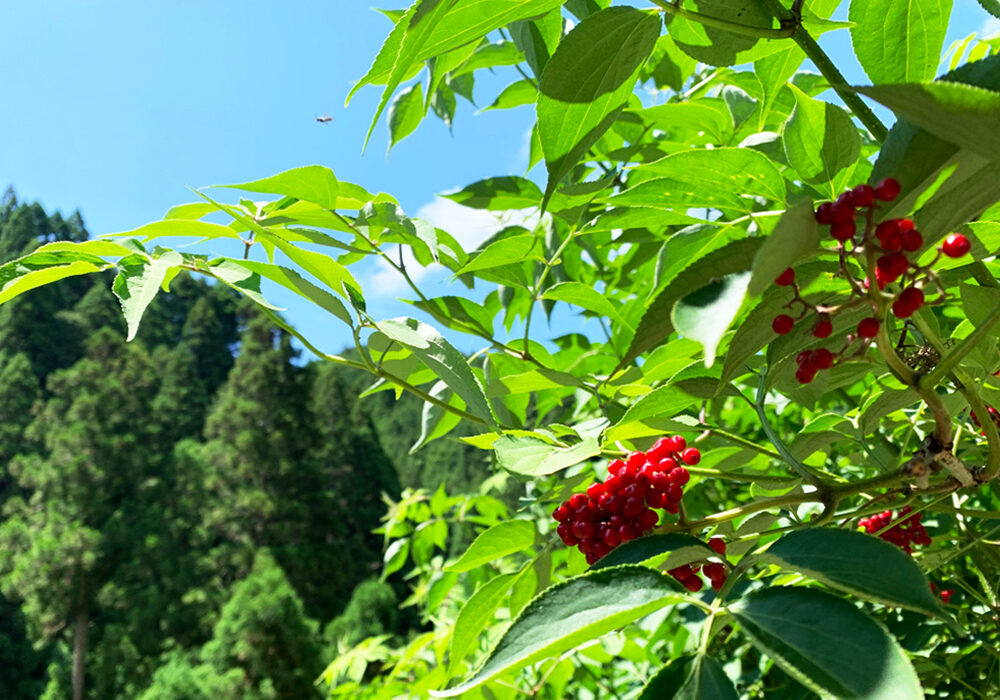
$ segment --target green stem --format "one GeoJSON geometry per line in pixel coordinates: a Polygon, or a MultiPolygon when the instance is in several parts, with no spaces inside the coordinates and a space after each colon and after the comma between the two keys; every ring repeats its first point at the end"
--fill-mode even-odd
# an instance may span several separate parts
{"type": "Polygon", "coordinates": [[[533,312],[538,300],[538,296],[546,279],[552,267],[569,244],[576,237],[575,227],[569,231],[569,232],[550,258],[546,258],[543,268],[532,290],[532,298],[525,319],[524,346],[524,352],[530,355],[529,348],[529,340],[530,324],[533,312]]]}
{"type": "Polygon", "coordinates": [[[780,39],[792,37],[796,29],[795,27],[768,28],[744,24],[706,15],[680,7],[679,0],[676,4],[663,0],[650,0],[665,13],[687,19],[706,26],[724,30],[734,34],[756,38],[780,39]]]}
{"type": "Polygon", "coordinates": [[[866,127],[874,139],[880,143],[884,142],[888,133],[886,126],[881,122],[869,106],[856,93],[849,89],[846,79],[829,57],[812,36],[801,25],[801,16],[786,9],[776,0],[764,0],[765,4],[783,25],[791,23],[794,31],[792,38],[825,78],[830,86],[866,127]]]}
{"type": "Polygon", "coordinates": [[[823,492],[829,491],[829,487],[822,479],[815,474],[791,453],[768,421],[764,405],[766,390],[767,372],[762,372],[754,406],[762,426],[768,438],[775,447],[780,456],[798,475],[823,492]]]}
{"type": "Polygon", "coordinates": [[[749,449],[774,459],[782,459],[779,453],[757,444],[740,436],[728,432],[714,426],[705,426],[708,432],[736,445],[749,449]]]}
{"type": "MultiPolygon", "coordinates": [[[[1000,435],[997,431],[997,427],[990,418],[985,404],[982,400],[972,378],[958,366],[953,366],[950,373],[958,388],[977,416],[983,416],[981,423],[982,429],[986,436],[988,445],[988,456],[986,466],[979,480],[988,481],[996,477],[1000,471],[1000,435]]],[[[925,339],[943,355],[946,347],[918,312],[912,318],[914,323],[925,339]]]]}

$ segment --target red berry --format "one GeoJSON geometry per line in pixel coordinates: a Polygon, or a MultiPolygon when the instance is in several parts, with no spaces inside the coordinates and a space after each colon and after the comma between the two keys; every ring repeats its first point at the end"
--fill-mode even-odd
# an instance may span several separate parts
{"type": "Polygon", "coordinates": [[[649,491],[645,499],[648,506],[652,508],[663,508],[666,504],[667,498],[663,488],[649,491]]]}
{"type": "MultiPolygon", "coordinates": [[[[668,475],[670,483],[681,487],[688,483],[690,479],[690,474],[684,467],[678,466],[672,470],[668,475]]],[[[695,448],[690,448],[683,453],[688,456],[694,456],[688,453],[697,453],[697,460],[700,461],[700,452],[695,448]]],[[[697,462],[688,462],[686,456],[684,461],[691,465],[697,462]]]]}
{"type": "Polygon", "coordinates": [[[922,291],[915,287],[908,287],[902,291],[892,306],[892,310],[895,316],[901,319],[909,317],[923,305],[924,301],[924,295],[922,291]]]}
{"type": "Polygon", "coordinates": [[[682,585],[689,591],[693,593],[701,591],[704,585],[703,581],[700,577],[693,575],[693,576],[682,581],[682,585]]]}
{"type": "Polygon", "coordinates": [[[909,266],[909,262],[904,254],[897,252],[884,254],[878,258],[876,263],[878,272],[882,274],[887,283],[894,281],[906,272],[909,266]]]}
{"type": "Polygon", "coordinates": [[[897,220],[898,229],[900,233],[904,233],[911,230],[915,229],[915,224],[912,219],[906,218],[902,218],[897,220]]]}
{"type": "Polygon", "coordinates": [[[806,350],[799,353],[796,357],[796,363],[801,366],[807,363],[809,359],[811,352],[806,350]]]}
{"type": "Polygon", "coordinates": [[[802,366],[796,371],[795,376],[798,381],[803,384],[809,384],[815,377],[816,371],[806,366],[802,366]]]}
{"type": "Polygon", "coordinates": [[[971,248],[971,244],[965,235],[954,233],[947,236],[942,246],[942,250],[945,255],[952,258],[958,258],[967,254],[971,248]]]}
{"type": "MultiPolygon", "coordinates": [[[[683,491],[680,485],[672,482],[665,492],[668,499],[675,504],[681,501],[683,496],[683,491]]],[[[669,511],[669,505],[665,506],[669,511]]]]}
{"type": "Polygon", "coordinates": [[[827,318],[821,318],[814,326],[812,330],[812,334],[814,337],[822,339],[830,336],[833,330],[832,322],[827,318]]]}
{"type": "Polygon", "coordinates": [[[575,493],[568,501],[570,509],[577,510],[582,506],[586,504],[589,500],[586,494],[580,493],[575,493]]]}
{"type": "Polygon", "coordinates": [[[671,452],[678,453],[685,449],[686,445],[687,445],[686,440],[683,436],[678,435],[671,437],[671,452]]]}
{"type": "Polygon", "coordinates": [[[794,326],[794,321],[788,314],[781,314],[774,319],[772,323],[772,329],[776,334],[783,335],[788,334],[794,326]]]}
{"type": "Polygon", "coordinates": [[[893,235],[898,235],[900,232],[899,222],[902,220],[896,219],[888,219],[879,223],[875,230],[875,237],[884,245],[885,239],[893,235]]]}
{"type": "Polygon", "coordinates": [[[877,335],[880,325],[877,319],[873,317],[869,317],[860,321],[857,327],[857,334],[862,338],[873,338],[877,335]]]}
{"type": "Polygon", "coordinates": [[[817,207],[815,214],[816,221],[822,225],[828,225],[833,223],[832,203],[828,202],[824,202],[817,207]]]}
{"type": "Polygon", "coordinates": [[[855,211],[851,205],[839,198],[836,202],[832,204],[830,212],[832,224],[841,224],[854,223],[855,211]]]}
{"type": "Polygon", "coordinates": [[[942,590],[939,594],[942,600],[945,604],[949,604],[952,596],[954,594],[954,590],[950,589],[945,589],[947,590],[942,590]]]}
{"type": "Polygon", "coordinates": [[[579,539],[582,540],[590,539],[596,532],[596,527],[592,521],[588,520],[578,520],[572,524],[572,534],[579,539]]]}
{"type": "Polygon", "coordinates": [[[668,570],[669,574],[678,580],[682,580],[690,578],[695,575],[691,565],[686,564],[675,568],[668,570]]]}
{"type": "Polygon", "coordinates": [[[794,283],[795,277],[795,273],[793,269],[789,267],[776,278],[775,283],[779,286],[788,286],[794,283]]]}
{"type": "Polygon", "coordinates": [[[570,518],[572,514],[569,508],[565,505],[561,505],[553,511],[553,518],[561,523],[566,521],[570,518]]]}
{"type": "Polygon", "coordinates": [[[822,347],[812,351],[807,366],[808,368],[815,371],[829,369],[833,366],[834,361],[834,357],[830,350],[822,347]]]}
{"type": "Polygon", "coordinates": [[[619,537],[621,542],[624,543],[632,540],[639,536],[639,533],[636,527],[630,523],[626,523],[621,525],[618,531],[619,537]]]}
{"type": "Polygon", "coordinates": [[[721,538],[716,537],[712,538],[708,541],[709,548],[710,546],[714,551],[720,555],[724,555],[726,551],[726,545],[725,541],[721,538]]]}
{"type": "Polygon", "coordinates": [[[879,183],[875,188],[875,197],[882,201],[892,201],[897,198],[901,190],[900,182],[893,178],[886,178],[879,183]]]}
{"type": "Polygon", "coordinates": [[[666,457],[670,452],[671,439],[668,437],[661,437],[647,453],[648,458],[652,462],[657,463],[662,459],[666,457]]]}
{"type": "Polygon", "coordinates": [[[605,487],[603,483],[597,482],[599,483],[594,483],[589,486],[586,491],[587,495],[593,500],[598,500],[605,491],[605,487]]]}
{"type": "Polygon", "coordinates": [[[843,242],[853,238],[856,233],[856,227],[855,223],[852,219],[845,222],[836,222],[831,227],[831,236],[838,241],[843,242]]]}
{"type": "MultiPolygon", "coordinates": [[[[695,465],[699,463],[701,458],[701,452],[696,448],[692,447],[686,449],[681,455],[684,462],[689,465],[695,465]]],[[[687,470],[684,470],[684,474],[687,474],[687,470]]]]}
{"type": "Polygon", "coordinates": [[[724,565],[720,563],[709,563],[704,568],[704,573],[709,579],[713,580],[721,579],[726,577],[726,570],[724,565]]]}
{"type": "Polygon", "coordinates": [[[900,247],[905,251],[910,252],[914,252],[920,249],[923,244],[923,236],[915,229],[911,229],[901,234],[900,239],[900,247]]]}
{"type": "Polygon", "coordinates": [[[873,204],[875,196],[874,188],[866,184],[857,185],[852,191],[854,206],[863,207],[868,207],[873,204]]]}
{"type": "Polygon", "coordinates": [[[639,521],[643,530],[648,530],[652,528],[657,524],[659,517],[655,511],[651,509],[645,509],[640,515],[639,521]]]}

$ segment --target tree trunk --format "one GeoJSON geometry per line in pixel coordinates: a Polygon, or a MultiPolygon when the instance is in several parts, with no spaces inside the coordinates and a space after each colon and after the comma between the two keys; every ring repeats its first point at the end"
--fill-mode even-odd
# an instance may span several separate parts
{"type": "Polygon", "coordinates": [[[85,667],[85,660],[87,648],[88,614],[87,609],[81,609],[76,614],[74,626],[74,645],[72,678],[73,700],[84,700],[85,667]]]}

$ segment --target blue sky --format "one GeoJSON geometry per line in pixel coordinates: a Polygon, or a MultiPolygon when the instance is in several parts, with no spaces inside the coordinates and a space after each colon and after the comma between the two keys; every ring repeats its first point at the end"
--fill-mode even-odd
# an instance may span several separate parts
{"type": "MultiPolygon", "coordinates": [[[[387,130],[383,119],[364,155],[360,147],[379,95],[377,88],[365,88],[344,108],[344,99],[352,83],[364,73],[390,27],[389,20],[356,0],[276,2],[168,2],[0,0],[0,65],[4,66],[3,107],[0,111],[0,188],[13,184],[20,198],[68,213],[79,208],[92,234],[127,230],[160,217],[172,205],[193,200],[187,187],[246,181],[312,162],[331,167],[340,178],[395,195],[407,213],[424,217],[470,241],[485,234],[491,222],[488,216],[434,199],[436,195],[488,176],[523,172],[527,162],[526,138],[534,117],[529,107],[473,115],[475,109],[462,101],[452,134],[433,116],[386,157],[387,130]],[[315,116],[330,112],[331,124],[316,123],[315,116]]],[[[374,283],[370,301],[380,316],[412,314],[412,308],[393,300],[404,291],[376,266],[362,271],[363,283],[374,283]]],[[[949,41],[979,30],[1000,30],[974,0],[956,0],[949,41]]],[[[332,351],[348,341],[316,312],[295,306],[287,312],[293,322],[332,351]]],[[[827,33],[821,41],[853,82],[866,81],[850,52],[847,31],[827,33]]],[[[477,104],[488,105],[507,81],[505,75],[476,84],[477,104]]],[[[566,313],[555,320],[556,330],[573,322],[566,313]]],[[[381,7],[398,9],[407,3],[386,0],[381,7]]],[[[465,340],[463,349],[472,350],[478,343],[465,340]]],[[[846,1],[837,14],[846,15],[846,1]]]]}

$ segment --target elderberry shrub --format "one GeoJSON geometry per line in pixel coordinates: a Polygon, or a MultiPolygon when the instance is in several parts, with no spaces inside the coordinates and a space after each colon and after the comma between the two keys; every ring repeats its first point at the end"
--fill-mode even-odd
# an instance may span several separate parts
{"type": "Polygon", "coordinates": [[[683,489],[691,476],[683,465],[695,465],[702,457],[698,448],[688,447],[683,436],[662,437],[648,452],[633,452],[624,459],[611,462],[607,479],[590,485],[585,493],[576,493],[552,512],[559,525],[556,532],[567,546],[577,546],[591,565],[618,546],[652,530],[661,520],[656,508],[676,515],[683,495],[683,489]]]}
{"type": "Polygon", "coordinates": [[[813,304],[802,297],[792,268],[787,268],[775,280],[775,285],[792,288],[793,297],[784,307],[790,309],[797,304],[801,307],[797,316],[783,312],[773,319],[772,330],[781,336],[790,333],[797,322],[813,315],[811,334],[818,339],[826,339],[834,333],[833,317],[842,310],[868,305],[873,315],[861,320],[853,332],[848,333],[845,346],[835,351],[824,347],[798,354],[796,377],[802,385],[811,382],[820,371],[830,369],[841,360],[863,354],[887,321],[887,308],[898,320],[909,318],[927,303],[925,288],[934,287],[941,294],[933,302],[943,299],[945,292],[932,268],[941,255],[956,258],[969,254],[971,244],[963,234],[950,234],[938,249],[938,255],[929,265],[917,265],[915,254],[924,246],[924,238],[911,218],[895,218],[876,221],[880,202],[891,202],[899,196],[899,182],[889,177],[873,187],[865,183],[843,193],[835,201],[821,203],[814,213],[819,225],[829,226],[829,234],[837,243],[841,273],[851,287],[851,300],[832,308],[813,304]],[[852,258],[865,270],[873,268],[878,291],[871,291],[868,277],[856,279],[852,276],[852,258]]]}

